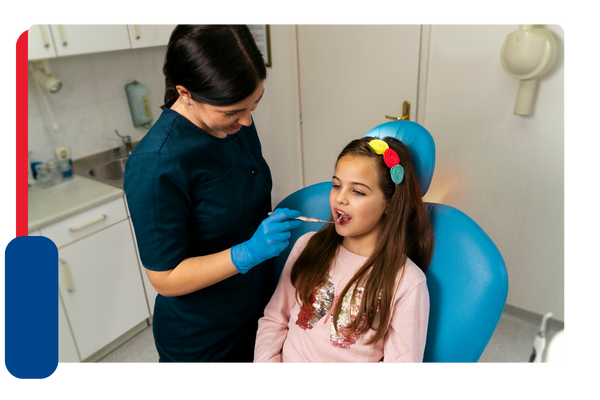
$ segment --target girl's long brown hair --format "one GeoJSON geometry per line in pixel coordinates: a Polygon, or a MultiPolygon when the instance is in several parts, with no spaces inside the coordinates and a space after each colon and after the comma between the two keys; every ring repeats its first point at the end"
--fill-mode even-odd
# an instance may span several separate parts
{"type": "MultiPolygon", "coordinates": [[[[373,344],[383,338],[388,328],[394,294],[396,290],[396,279],[400,272],[403,276],[405,263],[408,257],[424,271],[428,268],[432,257],[434,244],[433,233],[421,196],[421,189],[410,152],[402,142],[392,137],[381,138],[397,153],[404,171],[404,178],[400,184],[395,184],[391,179],[390,170],[385,163],[382,156],[375,153],[368,143],[375,137],[364,137],[352,141],[344,148],[338,157],[336,163],[346,155],[362,156],[375,159],[380,186],[389,205],[389,210],[383,217],[383,227],[377,241],[375,250],[340,293],[332,313],[332,320],[337,333],[337,317],[341,311],[342,299],[353,287],[364,286],[364,291],[358,314],[348,329],[350,333],[354,332],[361,333],[371,329],[376,330],[375,334],[366,344],[373,344]],[[379,323],[375,327],[375,320],[379,309],[379,323]],[[364,318],[364,324],[359,328],[364,318]]],[[[310,305],[314,290],[328,281],[330,269],[343,239],[337,233],[334,225],[328,223],[325,228],[313,235],[296,261],[291,272],[291,282],[296,289],[296,296],[304,305],[310,305]]],[[[352,300],[354,303],[356,293],[352,291],[352,300]]]]}

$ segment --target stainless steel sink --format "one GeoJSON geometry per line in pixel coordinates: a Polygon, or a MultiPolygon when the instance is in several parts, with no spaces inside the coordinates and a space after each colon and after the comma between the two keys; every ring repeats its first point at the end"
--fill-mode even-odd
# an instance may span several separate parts
{"type": "Polygon", "coordinates": [[[120,147],[89,156],[85,158],[77,160],[73,162],[73,172],[78,175],[106,184],[123,189],[123,184],[124,174],[128,153],[126,147],[120,147]]]}
{"type": "Polygon", "coordinates": [[[120,158],[91,168],[88,172],[91,176],[100,180],[123,180],[126,162],[128,158],[120,158]]]}

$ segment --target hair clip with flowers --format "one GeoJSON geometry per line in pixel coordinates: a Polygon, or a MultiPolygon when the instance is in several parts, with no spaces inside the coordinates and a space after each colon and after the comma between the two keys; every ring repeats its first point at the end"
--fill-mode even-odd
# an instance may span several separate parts
{"type": "Polygon", "coordinates": [[[392,181],[396,184],[400,184],[402,182],[404,175],[404,171],[403,167],[399,163],[399,156],[393,149],[389,148],[388,144],[382,140],[378,139],[374,139],[369,142],[369,144],[376,154],[382,154],[384,161],[390,170],[391,177],[392,181]]]}

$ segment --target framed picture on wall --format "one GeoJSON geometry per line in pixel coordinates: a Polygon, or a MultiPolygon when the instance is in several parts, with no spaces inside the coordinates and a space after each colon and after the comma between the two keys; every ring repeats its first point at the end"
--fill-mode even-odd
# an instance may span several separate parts
{"type": "Polygon", "coordinates": [[[270,40],[270,25],[248,25],[258,47],[262,54],[265,61],[265,67],[272,67],[271,57],[270,40]]]}

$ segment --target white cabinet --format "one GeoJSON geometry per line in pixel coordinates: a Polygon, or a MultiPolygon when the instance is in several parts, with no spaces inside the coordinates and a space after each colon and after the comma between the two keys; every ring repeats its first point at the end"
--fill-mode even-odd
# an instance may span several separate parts
{"type": "Polygon", "coordinates": [[[79,362],[80,360],[72,333],[64,310],[64,306],[61,300],[59,298],[59,362],[79,362]]]}
{"type": "Polygon", "coordinates": [[[51,35],[50,26],[48,25],[33,25],[28,31],[28,59],[31,60],[53,58],[57,57],[55,46],[51,35]]]}
{"type": "Polygon", "coordinates": [[[102,52],[158,46],[167,44],[171,34],[176,25],[32,25],[28,32],[28,59],[33,60],[102,52]]]}
{"type": "Polygon", "coordinates": [[[126,219],[85,239],[59,249],[60,267],[59,288],[81,356],[84,360],[146,319],[150,316],[131,235],[129,223],[126,219]]]}
{"type": "Polygon", "coordinates": [[[70,243],[87,236],[97,231],[108,227],[118,222],[128,218],[122,197],[106,203],[75,215],[45,227],[41,229],[43,235],[52,240],[59,249],[70,243]]]}
{"type": "Polygon", "coordinates": [[[56,50],[58,56],[67,56],[118,50],[131,49],[131,45],[126,25],[50,25],[55,44],[56,50]]]}
{"type": "Polygon", "coordinates": [[[28,31],[28,59],[32,60],[110,51],[131,49],[127,25],[32,25],[28,31]]]}
{"type": "MultiPolygon", "coordinates": [[[[53,240],[59,251],[59,292],[64,311],[63,320],[59,322],[60,342],[70,342],[67,333],[72,333],[80,360],[85,360],[138,325],[150,316],[134,242],[123,198],[119,198],[41,229],[41,234],[53,240]]],[[[72,360],[75,355],[72,351],[65,350],[59,356],[72,360]]]]}
{"type": "Polygon", "coordinates": [[[128,25],[129,36],[132,48],[138,48],[167,45],[171,34],[176,25],[128,25]]]}

